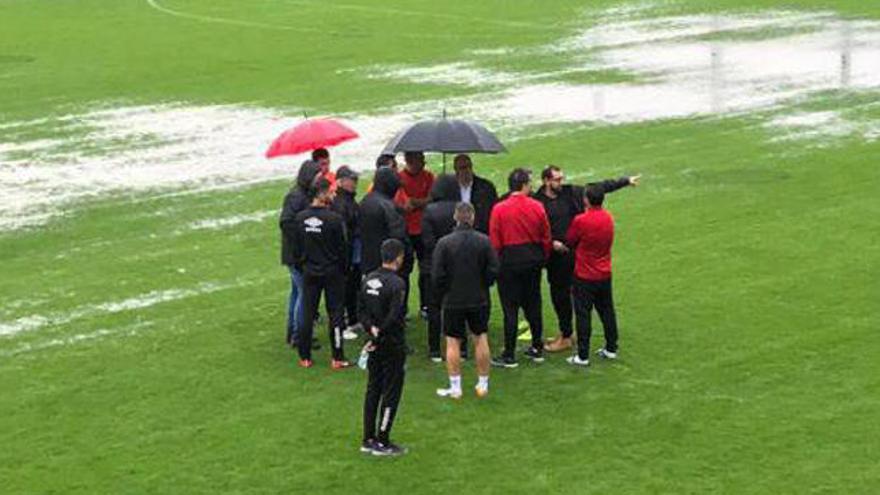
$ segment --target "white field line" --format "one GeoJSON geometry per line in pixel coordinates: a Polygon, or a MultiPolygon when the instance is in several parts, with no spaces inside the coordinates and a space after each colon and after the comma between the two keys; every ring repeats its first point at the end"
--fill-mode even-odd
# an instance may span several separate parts
{"type": "Polygon", "coordinates": [[[67,337],[57,338],[31,343],[25,343],[11,349],[0,351],[0,357],[11,357],[22,354],[45,350],[56,347],[75,345],[80,343],[97,340],[112,336],[131,336],[139,334],[142,329],[153,326],[153,322],[141,322],[119,328],[105,329],[100,329],[89,333],[77,334],[67,337]]]}
{"type": "Polygon", "coordinates": [[[111,314],[145,308],[159,304],[211,293],[244,285],[240,283],[230,284],[207,282],[190,289],[180,289],[158,290],[117,301],[81,306],[69,312],[46,315],[30,315],[6,322],[0,322],[0,337],[10,337],[22,333],[37,330],[44,327],[63,325],[82,318],[107,314],[111,314]]]}
{"type": "Polygon", "coordinates": [[[148,5],[159,12],[172,16],[185,19],[208,23],[222,24],[243,27],[276,30],[293,31],[307,33],[321,33],[323,30],[316,28],[311,28],[303,26],[290,26],[248,21],[218,17],[193,14],[168,8],[162,5],[156,0],[146,0],[148,5]]]}
{"type": "Polygon", "coordinates": [[[540,30],[546,30],[553,25],[546,23],[542,23],[519,21],[510,21],[469,16],[465,15],[447,14],[431,12],[408,10],[396,8],[388,8],[373,6],[346,4],[300,0],[283,0],[289,4],[317,7],[325,9],[350,10],[385,16],[391,16],[420,17],[458,21],[475,22],[506,27],[519,28],[526,28],[540,30]]]}
{"type": "Polygon", "coordinates": [[[247,214],[243,214],[224,217],[212,218],[191,222],[187,227],[192,230],[215,230],[227,228],[244,223],[253,223],[260,222],[270,217],[276,216],[279,214],[278,210],[266,210],[247,214]]]}
{"type": "MultiPolygon", "coordinates": [[[[239,27],[307,33],[328,36],[337,36],[360,37],[369,36],[371,33],[360,31],[341,31],[323,27],[319,28],[311,28],[304,25],[285,25],[242,20],[233,18],[210,16],[190,13],[166,7],[157,0],[145,0],[149,6],[159,12],[176,17],[206,23],[221,24],[239,27]]],[[[393,38],[422,39],[486,39],[492,37],[487,35],[476,35],[465,33],[439,34],[422,32],[416,34],[398,31],[393,33],[393,38]]],[[[357,8],[357,6],[347,5],[336,5],[325,3],[294,2],[292,3],[304,6],[318,6],[324,9],[330,8],[345,9],[357,8]]],[[[299,21],[303,24],[310,22],[306,17],[299,21]]],[[[521,28],[526,27],[515,23],[515,27],[521,28]]]]}

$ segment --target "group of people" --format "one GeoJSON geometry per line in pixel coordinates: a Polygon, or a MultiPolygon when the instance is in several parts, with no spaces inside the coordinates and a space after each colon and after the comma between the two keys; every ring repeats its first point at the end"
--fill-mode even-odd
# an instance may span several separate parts
{"type": "Polygon", "coordinates": [[[285,197],[280,222],[282,233],[282,263],[288,266],[292,282],[286,341],[298,349],[300,367],[313,367],[312,351],[318,345],[313,335],[320,299],[324,294],[332,354],[331,368],[344,369],[353,365],[344,355],[344,341],[364,335],[369,374],[364,409],[363,451],[379,455],[395,455],[404,451],[388,439],[402,391],[405,357],[411,350],[405,339],[411,273],[418,267],[418,312],[427,322],[429,359],[442,363],[441,334],[445,335],[445,357],[450,386],[436,390],[439,397],[462,398],[460,363],[467,356],[469,333],[473,341],[478,379],[474,391],[479,398],[488,395],[490,365],[506,368],[517,367],[516,345],[521,309],[532,337],[524,356],[534,362],[543,362],[545,352],[557,352],[572,348],[576,330],[577,349],[566,361],[579,366],[589,365],[592,308],[596,309],[605,330],[605,346],[597,351],[602,358],[617,359],[617,328],[611,285],[611,249],[614,233],[614,220],[602,206],[606,194],[639,183],[639,175],[597,182],[581,187],[564,184],[563,170],[551,164],[541,172],[541,187],[533,193],[530,171],[518,167],[508,177],[508,192],[499,198],[493,183],[474,174],[471,158],[463,153],[454,158],[454,174],[436,176],[426,169],[423,152],[406,152],[401,170],[393,154],[378,157],[372,185],[360,203],[356,200],[358,173],[345,165],[332,173],[327,149],[318,149],[299,169],[295,185],[285,197]],[[487,335],[491,310],[490,287],[497,283],[504,321],[503,351],[492,359],[487,335]],[[541,274],[545,268],[560,332],[554,340],[543,341],[541,274]]]}

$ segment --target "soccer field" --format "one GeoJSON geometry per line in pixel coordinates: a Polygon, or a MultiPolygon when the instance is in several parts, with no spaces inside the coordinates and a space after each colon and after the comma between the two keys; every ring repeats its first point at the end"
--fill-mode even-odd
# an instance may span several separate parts
{"type": "MultiPolygon", "coordinates": [[[[880,198],[880,2],[861,0],[668,0],[653,2],[533,0],[342,0],[65,0],[0,0],[0,493],[875,493],[880,491],[880,338],[880,198]],[[305,116],[339,116],[363,136],[332,150],[334,164],[369,170],[383,145],[403,125],[443,113],[479,121],[498,133],[510,153],[474,157],[475,171],[503,189],[509,170],[559,164],[573,183],[641,172],[643,185],[609,195],[605,205],[615,215],[614,286],[621,336],[621,360],[574,369],[559,355],[512,370],[492,370],[492,394],[485,400],[442,401],[434,390],[446,384],[445,369],[427,360],[424,321],[413,319],[407,334],[414,347],[393,437],[411,450],[399,459],[378,459],[358,453],[365,374],[357,368],[333,373],[323,324],[314,369],[300,369],[284,342],[289,276],[279,261],[277,214],[301,157],[266,160],[262,155],[272,138],[305,116]]],[[[544,318],[547,337],[557,333],[545,283],[544,318]]],[[[501,348],[501,313],[494,311],[489,343],[501,348]]],[[[463,366],[466,393],[476,374],[471,360],[463,366]]],[[[440,155],[428,155],[434,173],[443,170],[440,155]]]]}

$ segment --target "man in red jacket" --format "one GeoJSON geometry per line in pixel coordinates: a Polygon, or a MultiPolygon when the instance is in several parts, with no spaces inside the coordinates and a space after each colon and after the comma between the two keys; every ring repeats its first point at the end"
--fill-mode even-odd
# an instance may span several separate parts
{"type": "Polygon", "coordinates": [[[406,301],[408,305],[410,291],[409,276],[413,269],[417,257],[419,265],[418,285],[419,289],[419,307],[420,313],[426,320],[429,285],[429,269],[426,265],[425,253],[421,235],[423,210],[430,200],[429,195],[434,182],[434,175],[425,168],[425,161],[423,152],[406,152],[404,156],[406,165],[404,169],[399,172],[400,184],[400,190],[404,191],[406,198],[403,205],[407,233],[412,250],[408,251],[404,267],[400,271],[407,285],[406,301]]]}
{"type": "Polygon", "coordinates": [[[490,240],[499,257],[501,266],[498,281],[498,289],[504,316],[504,353],[491,361],[493,365],[510,368],[516,367],[515,349],[519,307],[523,309],[531,330],[532,346],[524,352],[534,362],[543,362],[542,322],[542,302],[540,286],[540,274],[551,249],[551,234],[549,222],[543,205],[531,197],[531,179],[529,170],[517,168],[508,177],[509,197],[496,204],[492,210],[489,223],[490,240]]]}
{"type": "Polygon", "coordinates": [[[589,185],[585,192],[587,207],[586,211],[575,218],[567,231],[566,242],[569,248],[575,251],[575,275],[573,287],[573,295],[578,347],[577,353],[567,359],[570,364],[584,366],[589,365],[590,340],[591,334],[591,311],[594,306],[604,327],[605,346],[596,353],[601,357],[608,359],[617,359],[617,349],[618,331],[612,295],[611,270],[611,250],[614,234],[614,220],[610,213],[602,208],[605,192],[601,185],[589,185]]]}

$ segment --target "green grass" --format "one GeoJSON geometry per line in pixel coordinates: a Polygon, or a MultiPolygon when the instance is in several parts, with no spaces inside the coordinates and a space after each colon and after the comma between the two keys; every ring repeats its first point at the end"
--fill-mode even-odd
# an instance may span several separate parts
{"type": "MultiPolygon", "coordinates": [[[[501,184],[508,169],[524,163],[536,168],[550,159],[581,180],[642,172],[644,187],[616,192],[607,202],[617,221],[615,287],[622,337],[622,360],[575,371],[554,355],[543,365],[493,372],[490,399],[445,403],[433,397],[446,374],[424,360],[424,325],[417,321],[408,333],[419,353],[411,358],[395,437],[412,451],[401,459],[379,460],[357,454],[364,375],[358,370],[330,373],[324,347],[313,370],[295,369],[292,352],[282,346],[288,279],[277,260],[278,234],[274,217],[221,230],[189,230],[196,220],[276,209],[288,185],[283,180],[239,190],[177,196],[117,195],[77,205],[44,227],[0,234],[0,322],[35,314],[56,315],[157,291],[215,282],[227,288],[134,311],[82,313],[79,318],[0,340],[0,484],[4,493],[560,493],[873,493],[880,487],[876,422],[880,406],[877,228],[880,142],[848,138],[820,148],[797,142],[773,142],[760,114],[717,119],[685,119],[631,125],[566,127],[516,142],[507,155],[476,158],[477,170],[501,184]],[[103,330],[119,331],[110,336],[21,353],[29,346],[103,330]]],[[[401,21],[351,6],[388,6],[387,2],[351,1],[345,9],[322,8],[317,3],[166,0],[162,5],[206,15],[282,25],[325,26],[342,34],[313,39],[301,33],[190,21],[162,15],[139,0],[44,2],[8,0],[0,4],[0,99],[0,122],[44,116],[107,101],[259,104],[336,111],[368,111],[388,104],[461,94],[456,88],[369,81],[336,69],[395,63],[426,65],[449,62],[471,48],[539,46],[575,28],[581,7],[563,1],[462,2],[399,1],[393,8],[471,18],[411,16],[401,21]],[[402,35],[460,32],[475,37],[412,39],[402,35]]],[[[867,120],[878,116],[872,95],[822,94],[798,107],[802,110],[846,109],[849,117],[867,120]]],[[[823,2],[680,2],[668,8],[690,12],[728,8],[824,8],[823,2]]],[[[844,14],[880,17],[880,8],[872,2],[842,1],[833,6],[844,14]]],[[[500,343],[500,313],[492,320],[491,343],[500,343]]],[[[544,315],[551,336],[556,322],[547,302],[544,315]]],[[[475,380],[472,363],[465,366],[465,386],[475,380]]]]}

